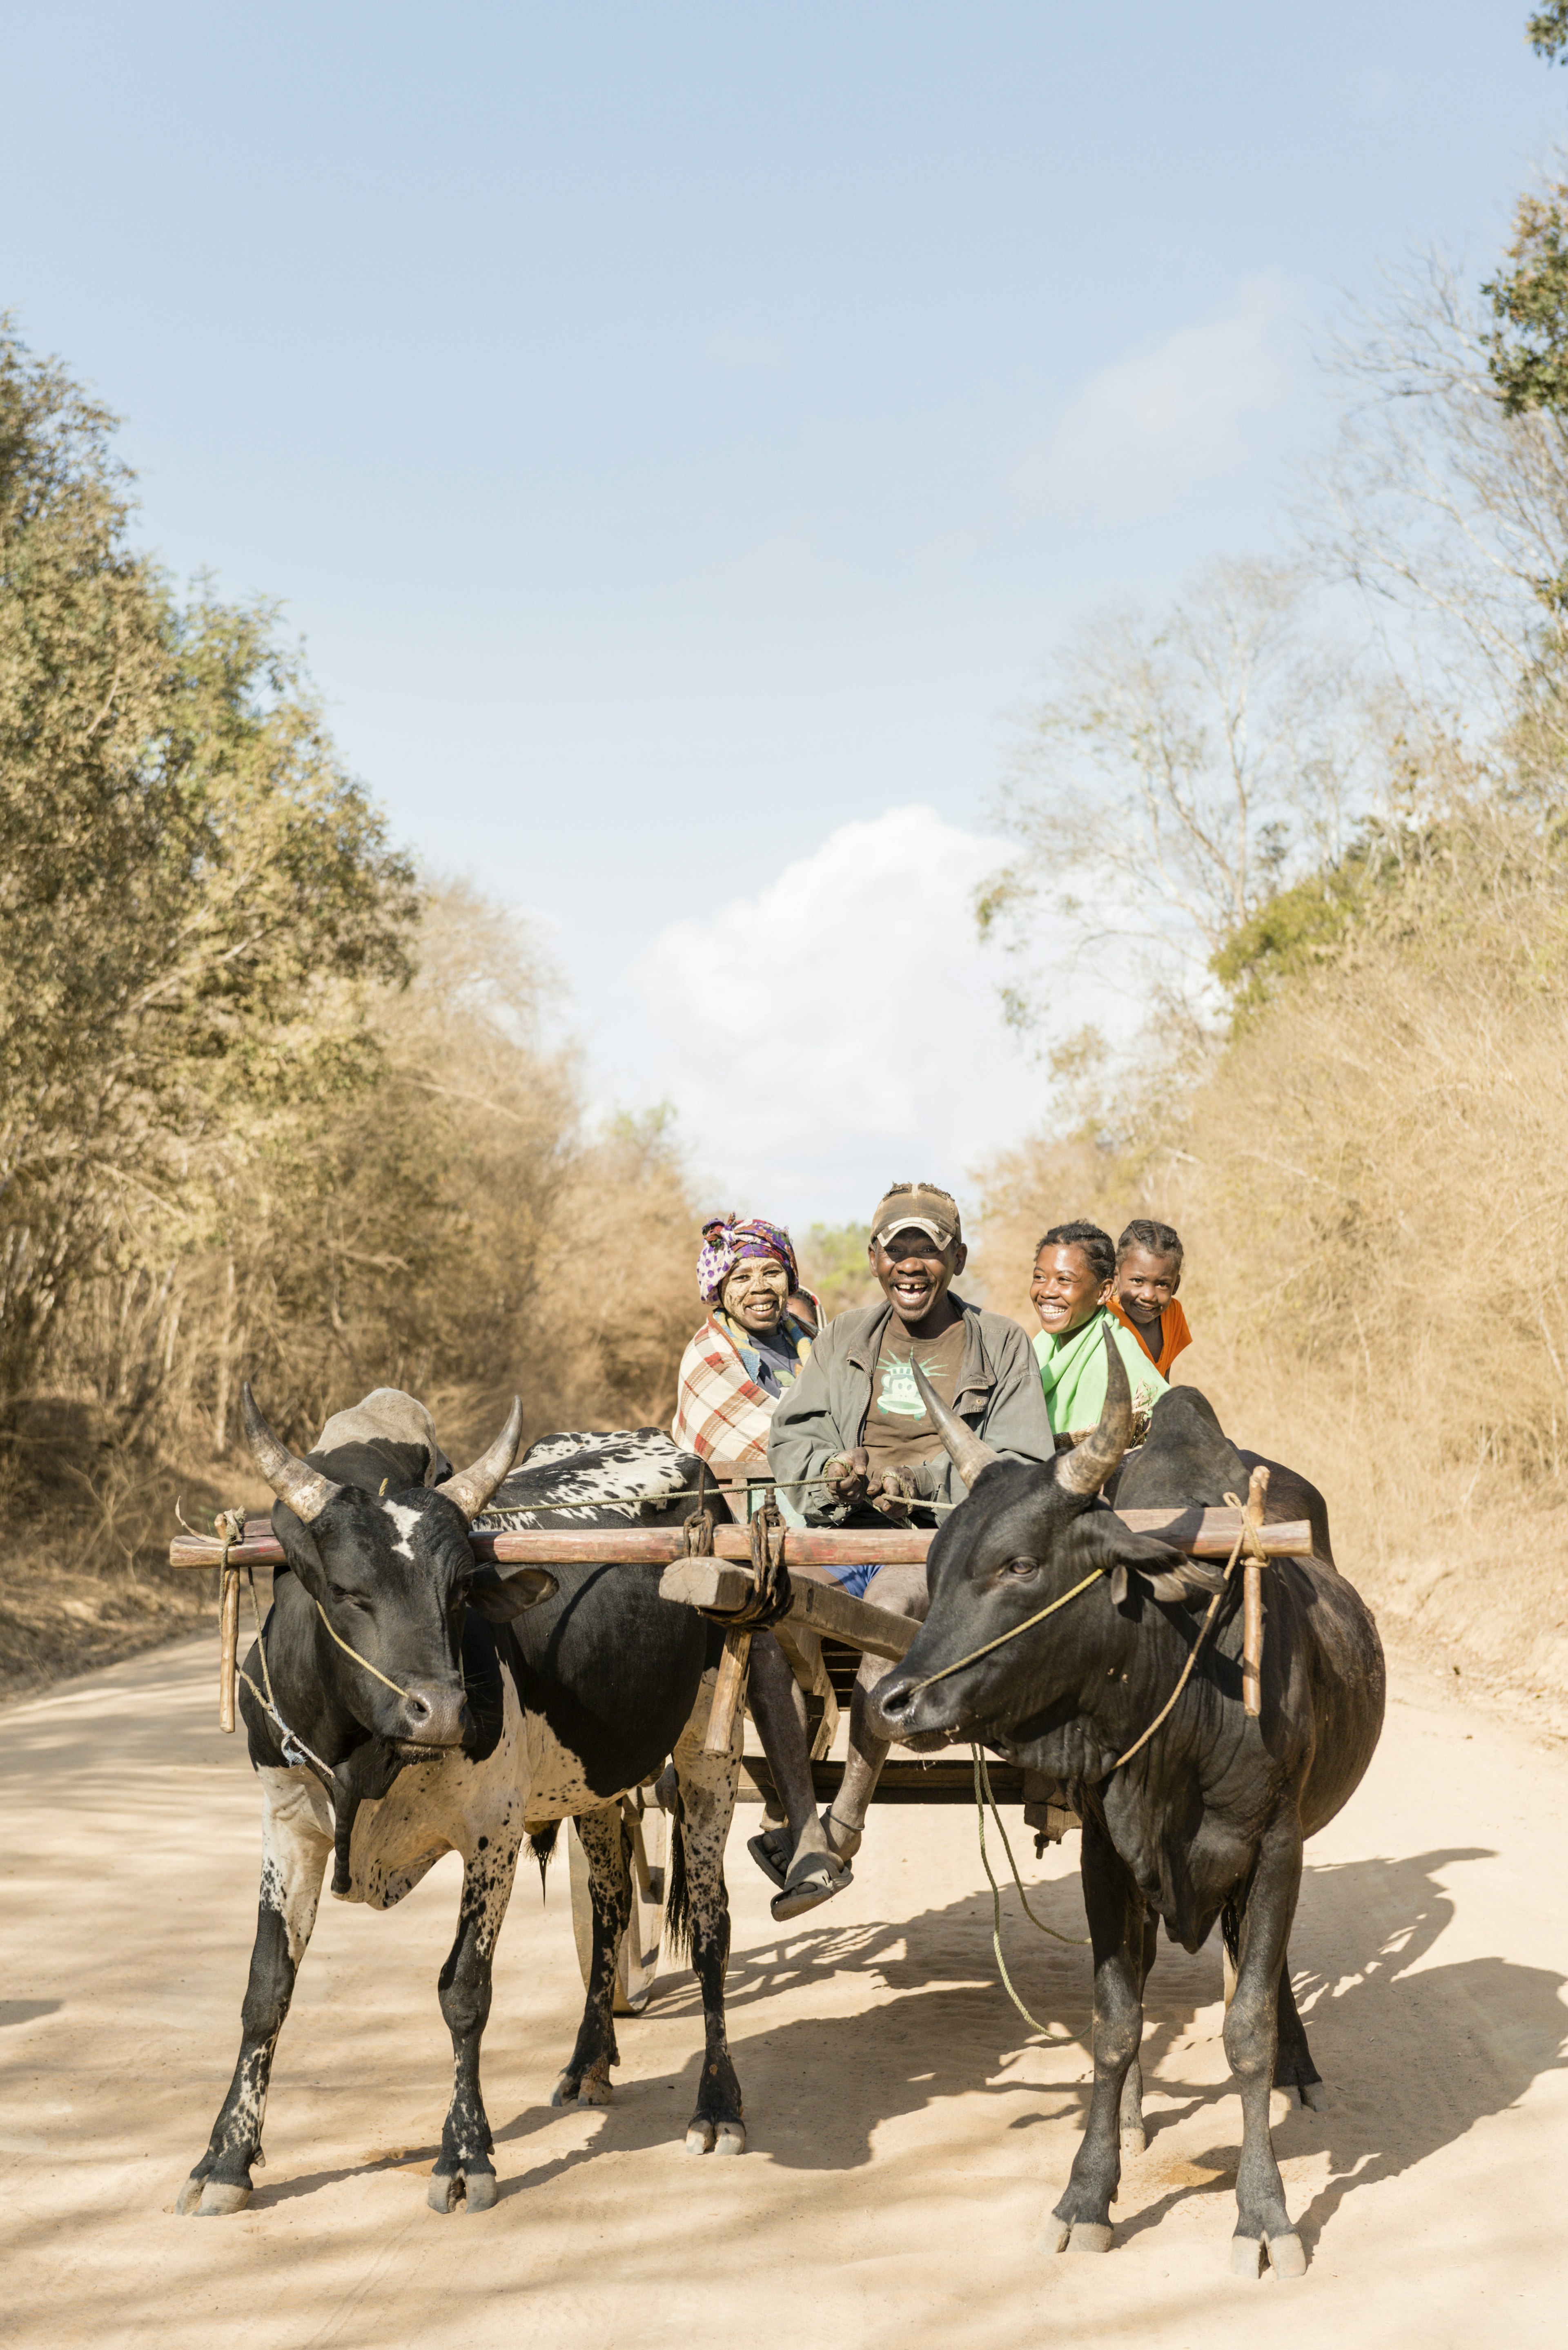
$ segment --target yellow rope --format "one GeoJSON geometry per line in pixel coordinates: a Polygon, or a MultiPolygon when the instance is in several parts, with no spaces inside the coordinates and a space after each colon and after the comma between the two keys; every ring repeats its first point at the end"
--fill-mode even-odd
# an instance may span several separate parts
{"type": "Polygon", "coordinates": [[[372,1676],[394,1692],[410,1702],[417,1702],[412,1694],[387,1677],[367,1660],[337,1634],[320,1602],[317,1598],[314,1603],[324,1625],[331,1637],[343,1651],[372,1676]]]}
{"type": "MultiPolygon", "coordinates": [[[[1033,2029],[1048,2034],[1050,2028],[1035,2018],[1021,2000],[1011,1980],[1002,1949],[1000,1934],[1002,1918],[1000,1887],[992,1868],[985,1841],[983,1784],[986,1797],[990,1795],[989,1778],[979,1745],[971,1747],[974,1767],[974,1779],[981,1855],[992,1892],[993,1907],[992,1947],[1002,1980],[1014,2008],[1033,2029]]],[[[1062,1936],[1032,1916],[1025,1898],[1023,1905],[1032,1923],[1063,1941],[1079,1942],[1086,1939],[1062,1936]]],[[[1003,1829],[1002,1839],[1012,1863],[1011,1850],[1003,1829]]],[[[1013,1863],[1014,1881],[1018,1883],[1016,1866],[1013,1863]]],[[[998,1826],[1002,1827],[1000,1814],[996,1814],[998,1826]]],[[[991,1806],[995,1814],[994,1797],[991,1806]]]]}

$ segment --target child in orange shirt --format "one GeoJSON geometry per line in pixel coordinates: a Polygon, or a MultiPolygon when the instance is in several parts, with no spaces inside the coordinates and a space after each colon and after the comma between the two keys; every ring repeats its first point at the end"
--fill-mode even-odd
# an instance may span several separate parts
{"type": "Polygon", "coordinates": [[[1133,1334],[1161,1376],[1168,1379],[1175,1359],[1192,1341],[1183,1307],[1177,1299],[1183,1261],[1181,1238],[1171,1226],[1151,1220],[1138,1219],[1129,1222],[1117,1242],[1115,1283],[1108,1308],[1133,1334]]]}

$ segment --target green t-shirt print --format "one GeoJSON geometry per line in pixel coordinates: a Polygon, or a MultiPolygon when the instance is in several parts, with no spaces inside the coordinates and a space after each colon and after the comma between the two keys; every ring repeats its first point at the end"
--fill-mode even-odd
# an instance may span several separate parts
{"type": "Polygon", "coordinates": [[[917,1363],[939,1396],[951,1403],[964,1349],[965,1330],[961,1319],[937,1339],[921,1343],[888,1329],[879,1350],[863,1441],[875,1468],[901,1467],[940,1454],[944,1449],[916,1388],[913,1366],[917,1363]]]}

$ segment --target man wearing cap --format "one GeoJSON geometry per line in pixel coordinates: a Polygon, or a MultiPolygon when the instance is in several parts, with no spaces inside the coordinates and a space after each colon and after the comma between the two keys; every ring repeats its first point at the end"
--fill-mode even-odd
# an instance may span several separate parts
{"type": "MultiPolygon", "coordinates": [[[[781,1485],[794,1486],[811,1523],[940,1524],[940,1508],[963,1500],[965,1487],[928,1415],[913,1379],[917,1363],[935,1391],[1002,1457],[1043,1463],[1054,1459],[1054,1445],[1034,1357],[1024,1331],[1009,1318],[967,1303],[950,1286],[968,1261],[958,1206],[949,1193],[930,1184],[897,1184],[877,1202],[867,1254],[886,1303],[837,1315],[822,1332],[798,1378],[775,1408],[768,1442],[769,1468],[781,1485]]],[[[822,1821],[830,1856],[844,1866],[836,1879],[804,1849],[796,1857],[787,1832],[775,1829],[760,1841],[759,1862],[782,1888],[773,1914],[786,1918],[842,1889],[888,1746],[868,1732],[869,1692],[889,1667],[868,1655],[862,1661],[851,1711],[850,1750],[839,1794],[822,1821]]],[[[923,1617],[929,1596],[922,1565],[846,1567],[833,1577],[850,1593],[899,1614],[923,1617]]]]}

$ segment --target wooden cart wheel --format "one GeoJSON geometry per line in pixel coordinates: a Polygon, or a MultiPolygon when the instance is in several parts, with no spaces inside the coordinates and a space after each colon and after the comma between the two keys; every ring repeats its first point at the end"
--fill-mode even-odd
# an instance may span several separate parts
{"type": "MultiPolygon", "coordinates": [[[[667,1879],[667,1818],[645,1785],[623,1795],[619,1802],[632,1889],[632,1916],[617,1951],[614,2012],[639,2014],[646,2006],[657,1974],[662,1940],[667,1879]]],[[[568,1870],[574,1934],[584,1985],[587,1986],[592,1955],[592,1909],[587,1861],[574,1820],[568,1847],[568,1870]]]]}

